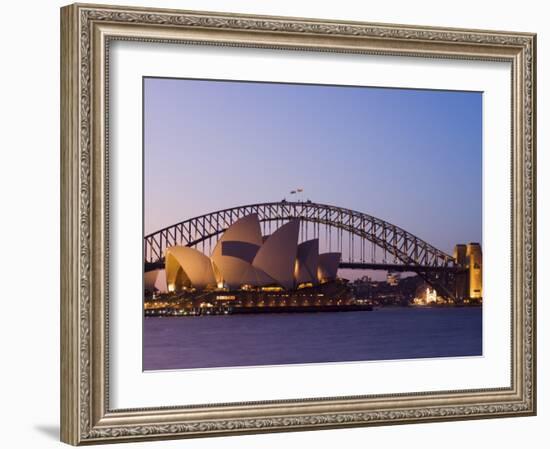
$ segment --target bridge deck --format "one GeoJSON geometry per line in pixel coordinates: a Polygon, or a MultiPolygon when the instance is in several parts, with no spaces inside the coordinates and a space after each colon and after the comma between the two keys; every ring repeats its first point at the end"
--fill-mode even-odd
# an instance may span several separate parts
{"type": "Polygon", "coordinates": [[[463,270],[459,267],[449,266],[448,267],[442,266],[433,266],[413,265],[395,264],[373,263],[351,262],[341,262],[338,268],[347,269],[360,269],[381,270],[385,270],[395,272],[457,272],[463,270]]]}
{"type": "MultiPolygon", "coordinates": [[[[381,270],[396,272],[457,272],[465,270],[459,267],[446,267],[428,266],[414,265],[392,264],[367,263],[349,262],[341,262],[338,268],[345,269],[358,269],[381,270]]],[[[159,262],[148,263],[150,262],[145,263],[145,271],[151,271],[155,269],[160,269],[164,268],[164,261],[157,261],[159,262]]]]}

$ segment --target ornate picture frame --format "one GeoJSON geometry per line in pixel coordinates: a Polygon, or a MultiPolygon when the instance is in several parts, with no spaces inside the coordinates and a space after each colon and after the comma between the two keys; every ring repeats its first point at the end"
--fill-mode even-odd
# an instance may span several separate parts
{"type": "Polygon", "coordinates": [[[61,440],[74,445],[113,442],[303,430],[534,415],[536,411],[536,232],[536,35],[527,33],[441,28],[218,13],[75,4],[61,8],[61,440]],[[245,47],[468,60],[510,62],[512,69],[512,116],[510,134],[512,153],[512,222],[511,387],[503,388],[337,397],[135,409],[112,409],[109,404],[109,236],[108,65],[109,45],[117,40],[169,43],[198,43],[223,47],[245,47]]]}

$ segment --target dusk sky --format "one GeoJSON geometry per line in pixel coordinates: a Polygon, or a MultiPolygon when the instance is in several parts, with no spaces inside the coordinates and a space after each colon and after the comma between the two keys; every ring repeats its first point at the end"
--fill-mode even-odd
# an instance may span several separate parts
{"type": "Polygon", "coordinates": [[[345,207],[381,218],[405,229],[451,255],[456,244],[482,240],[482,93],[465,92],[353,87],[145,78],[144,83],[144,231],[146,235],[159,229],[201,214],[239,205],[293,199],[289,192],[299,187],[305,189],[302,198],[315,202],[345,207]]]}

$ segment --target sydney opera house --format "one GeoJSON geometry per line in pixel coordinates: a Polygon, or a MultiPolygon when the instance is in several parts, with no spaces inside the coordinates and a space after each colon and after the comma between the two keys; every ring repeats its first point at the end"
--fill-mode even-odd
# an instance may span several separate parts
{"type": "Polygon", "coordinates": [[[236,290],[268,287],[284,290],[291,290],[307,286],[312,286],[335,279],[340,261],[340,253],[329,253],[319,254],[319,244],[318,239],[309,240],[299,244],[299,220],[292,220],[280,227],[270,235],[262,236],[257,214],[251,214],[237,221],[227,229],[218,241],[210,257],[193,248],[182,246],[168,247],[165,253],[165,266],[167,291],[177,291],[187,288],[194,288],[198,290],[221,289],[236,290]]]}
{"type": "MultiPolygon", "coordinates": [[[[340,253],[319,253],[319,239],[307,240],[299,244],[300,220],[292,220],[281,226],[269,235],[262,235],[260,224],[257,214],[250,214],[233,223],[222,235],[209,256],[194,248],[183,246],[172,246],[165,250],[165,265],[166,291],[170,293],[194,296],[216,300],[222,298],[247,302],[251,305],[262,305],[266,297],[290,298],[286,303],[292,303],[297,296],[301,297],[300,303],[307,303],[312,300],[319,304],[334,296],[346,297],[336,277],[341,257],[340,253]]],[[[145,274],[145,290],[152,291],[158,273],[149,272],[145,274]]]]}

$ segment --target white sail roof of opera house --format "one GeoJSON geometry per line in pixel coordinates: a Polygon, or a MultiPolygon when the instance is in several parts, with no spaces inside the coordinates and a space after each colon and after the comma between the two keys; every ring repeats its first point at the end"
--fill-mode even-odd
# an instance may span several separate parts
{"type": "Polygon", "coordinates": [[[253,285],[262,286],[277,283],[260,269],[256,269],[252,264],[255,257],[262,244],[262,238],[260,225],[257,214],[251,214],[238,220],[229,227],[218,241],[212,253],[211,257],[217,284],[226,286],[234,290],[244,285],[253,285]]]}
{"type": "Polygon", "coordinates": [[[166,281],[169,291],[179,290],[185,287],[194,287],[200,289],[215,287],[221,288],[238,289],[246,285],[256,287],[279,286],[289,290],[305,283],[315,284],[335,279],[340,261],[340,253],[319,254],[319,239],[307,240],[299,245],[300,219],[292,219],[268,236],[262,236],[258,215],[253,213],[238,220],[230,226],[219,239],[210,257],[190,247],[176,246],[168,248],[165,253],[165,261],[166,281]]]}
{"type": "Polygon", "coordinates": [[[316,284],[318,280],[317,275],[319,260],[319,239],[313,239],[304,242],[298,245],[295,266],[294,276],[297,284],[308,283],[316,284]]]}
{"type": "Polygon", "coordinates": [[[180,289],[182,286],[191,287],[191,286],[202,289],[215,286],[216,282],[212,265],[211,260],[198,250],[189,247],[179,246],[166,248],[165,257],[166,281],[168,286],[168,290],[180,289]]]}
{"type": "Polygon", "coordinates": [[[152,292],[156,289],[155,285],[159,276],[159,274],[161,270],[159,269],[154,269],[156,270],[149,271],[144,273],[144,289],[152,292]]]}
{"type": "Polygon", "coordinates": [[[319,255],[319,263],[317,276],[321,282],[335,279],[337,275],[337,272],[341,257],[341,253],[324,253],[319,255]]]}
{"type": "Polygon", "coordinates": [[[258,251],[253,261],[253,267],[261,270],[274,279],[280,285],[286,289],[292,289],[294,286],[294,278],[293,274],[297,251],[297,245],[299,234],[299,220],[292,220],[279,228],[272,234],[265,241],[258,251]]]}

